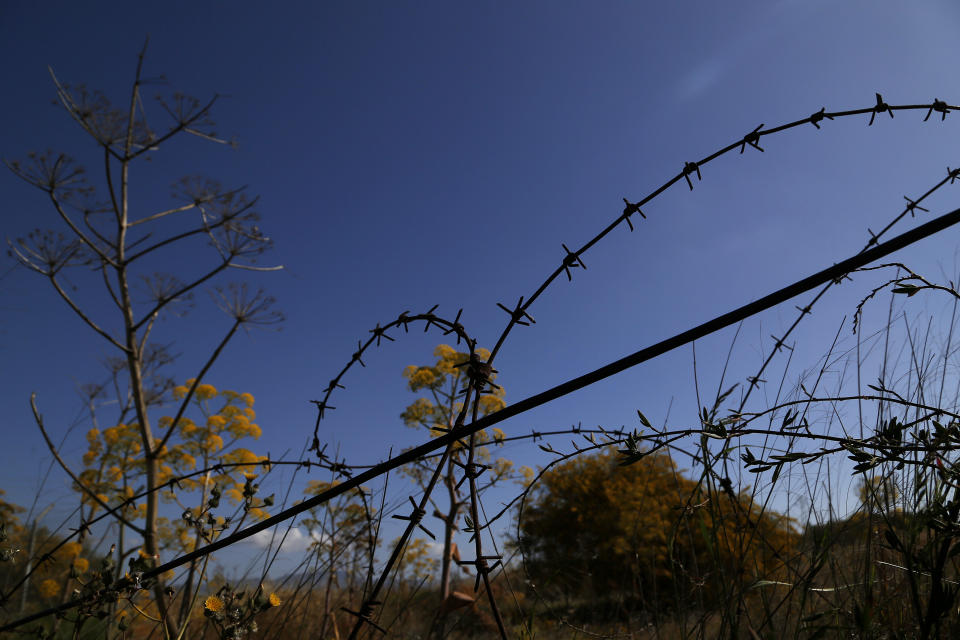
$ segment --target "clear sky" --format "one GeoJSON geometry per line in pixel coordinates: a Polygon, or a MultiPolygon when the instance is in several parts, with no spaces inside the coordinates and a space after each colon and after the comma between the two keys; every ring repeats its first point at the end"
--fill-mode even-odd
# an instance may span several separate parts
{"type": "MultiPolygon", "coordinates": [[[[238,137],[237,151],[191,139],[165,147],[133,176],[136,209],[146,214],[167,206],[165,186],[184,174],[204,173],[260,196],[261,227],[276,243],[264,262],[285,265],[283,272],[244,278],[268,288],[287,318],[280,331],[260,330],[238,335],[206,378],[212,385],[254,393],[264,452],[297,454],[310,437],[321,391],[371,329],[407,310],[456,314],[483,346],[491,347],[508,318],[496,305],[530,294],[563,259],[562,243],[578,248],[620,214],[623,196],[637,201],[683,168],[763,124],[768,128],[818,111],[870,107],[879,91],[889,103],[960,102],[956,71],[960,6],[953,1],[561,2],[486,3],[398,2],[199,3],[7,2],[0,3],[0,57],[5,97],[0,105],[0,154],[10,160],[47,147],[67,151],[97,171],[99,159],[64,112],[54,107],[48,64],[64,82],[89,84],[123,101],[145,36],[151,36],[144,73],[201,98],[223,94],[215,113],[221,135],[238,137]]],[[[841,119],[763,139],[764,153],[730,154],[706,166],[692,193],[682,182],[649,204],[635,234],[620,229],[583,257],[589,269],[555,282],[531,311],[538,324],[512,332],[496,365],[509,402],[530,395],[722,313],[853,254],[904,205],[959,164],[960,113],[922,122],[923,113],[908,112],[867,125],[869,116],[841,119]]],[[[50,287],[5,256],[0,265],[0,395],[4,444],[0,484],[14,501],[29,504],[50,461],[28,409],[33,390],[52,432],[63,435],[81,408],[75,386],[101,378],[105,343],[72,317],[50,287]]],[[[400,373],[407,363],[427,364],[442,335],[417,330],[365,358],[367,368],[351,371],[320,434],[354,463],[372,462],[422,439],[397,417],[411,399],[400,373]]],[[[636,425],[636,408],[661,424],[673,399],[670,425],[693,424],[697,417],[691,351],[686,348],[502,425],[509,434],[576,424],[636,425]]],[[[201,295],[196,310],[161,324],[157,338],[182,355],[171,370],[178,380],[193,376],[229,324],[201,295]]],[[[863,275],[830,295],[797,338],[796,374],[825,352],[842,319],[881,277],[863,275]]],[[[58,224],[43,195],[4,171],[0,176],[0,220],[7,239],[58,224]]],[[[795,312],[790,303],[745,323],[734,351],[729,380],[751,375],[795,312]]],[[[958,273],[957,233],[954,229],[896,256],[932,277],[958,273]]],[[[705,388],[716,388],[733,330],[698,343],[698,373],[705,388]]],[[[187,277],[211,258],[199,248],[164,268],[187,277]]],[[[47,501],[70,495],[66,478],[56,473],[44,488],[47,501]]],[[[956,186],[929,201],[933,214],[956,208],[956,186]]],[[[82,424],[63,448],[66,457],[77,462],[84,448],[82,424]]],[[[518,463],[536,465],[545,457],[526,445],[508,452],[518,463]]]]}

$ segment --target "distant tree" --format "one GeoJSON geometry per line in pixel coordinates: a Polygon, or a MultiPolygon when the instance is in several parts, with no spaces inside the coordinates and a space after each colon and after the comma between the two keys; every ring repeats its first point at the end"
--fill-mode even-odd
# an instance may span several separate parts
{"type": "MultiPolygon", "coordinates": [[[[409,365],[403,372],[410,391],[424,394],[408,406],[400,416],[408,427],[427,429],[434,436],[439,436],[452,428],[462,407],[461,392],[467,383],[470,354],[457,351],[449,345],[441,344],[434,349],[435,364],[423,366],[409,365]]],[[[440,561],[441,575],[440,580],[441,610],[451,595],[452,566],[459,557],[453,536],[459,527],[460,516],[468,504],[469,492],[460,484],[466,459],[466,448],[455,445],[440,479],[446,491],[445,499],[430,501],[434,509],[433,515],[441,521],[443,529],[443,549],[440,561]]],[[[483,491],[511,475],[514,471],[512,462],[504,458],[493,458],[489,445],[501,443],[505,435],[500,429],[494,428],[488,432],[484,430],[477,433],[477,441],[483,445],[477,448],[476,458],[479,463],[488,467],[479,480],[478,490],[483,491]]],[[[504,389],[495,386],[492,391],[481,395],[479,399],[479,415],[488,415],[504,407],[504,389]]],[[[404,468],[404,472],[423,486],[432,468],[425,464],[413,464],[404,468]]],[[[488,350],[477,348],[477,357],[485,361],[490,355],[488,350]]]]}
{"type": "MultiPolygon", "coordinates": [[[[133,197],[132,169],[151,159],[168,142],[184,133],[221,144],[210,117],[216,97],[205,103],[179,93],[157,98],[157,112],[148,112],[142,73],[145,47],[139,56],[126,104],[116,107],[104,93],[62,83],[51,72],[59,104],[90,138],[97,150],[91,157],[102,172],[98,185],[88,181],[86,172],[64,153],[30,153],[25,161],[6,162],[13,173],[42,192],[60,222],[60,230],[38,230],[10,242],[11,252],[21,265],[43,277],[76,318],[102,339],[119,357],[111,361],[121,408],[128,407],[132,418],[117,421],[134,425],[147,495],[143,509],[142,546],[148,556],[158,556],[161,546],[159,492],[165,480],[163,468],[169,438],[181,431],[180,417],[195,397],[204,377],[241,326],[278,321],[280,316],[268,310],[273,300],[240,284],[216,289],[215,301],[230,318],[221,341],[205,356],[195,359],[196,379],[181,397],[172,422],[157,426],[151,415],[169,396],[171,383],[161,370],[174,359],[168,348],[150,340],[159,318],[176,308],[182,312],[195,291],[231,269],[272,270],[254,262],[272,243],[257,227],[256,200],[207,178],[185,177],[173,186],[173,203],[160,207],[143,196],[133,197]],[[184,279],[173,273],[184,272],[184,255],[199,256],[205,243],[211,259],[205,266],[200,259],[191,260],[198,270],[184,279]],[[65,272],[78,268],[82,271],[68,283],[65,272]]],[[[169,613],[163,581],[157,581],[153,592],[168,634],[176,638],[179,626],[169,613]]],[[[91,403],[101,390],[93,387],[88,395],[91,403]]]]}
{"type": "Polygon", "coordinates": [[[555,598],[600,595],[634,598],[653,607],[661,596],[674,596],[677,583],[685,590],[708,576],[708,570],[719,580],[718,566],[724,579],[748,582],[775,571],[798,538],[786,517],[759,508],[746,493],[707,495],[696,483],[680,474],[671,458],[655,453],[622,467],[614,449],[608,449],[594,455],[585,454],[550,469],[539,481],[522,512],[519,543],[531,578],[538,590],[555,598]]]}

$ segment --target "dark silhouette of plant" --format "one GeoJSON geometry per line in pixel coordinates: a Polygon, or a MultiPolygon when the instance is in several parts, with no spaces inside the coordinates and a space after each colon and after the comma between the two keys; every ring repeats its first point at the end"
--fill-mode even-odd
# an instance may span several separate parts
{"type": "MultiPolygon", "coordinates": [[[[158,427],[151,414],[169,396],[170,382],[159,370],[173,359],[165,347],[150,341],[158,319],[172,309],[189,304],[196,290],[229,270],[272,270],[256,265],[256,258],[270,247],[270,240],[260,230],[253,200],[240,189],[229,189],[206,177],[184,177],[174,185],[172,205],[154,208],[131,198],[133,171],[173,138],[186,134],[217,143],[227,143],[214,132],[211,111],[217,97],[205,103],[179,93],[156,99],[157,110],[148,112],[142,77],[145,49],[140,53],[127,104],[118,107],[103,93],[61,83],[51,71],[59,103],[95,144],[103,172],[97,184],[66,153],[31,153],[26,160],[6,162],[14,174],[44,193],[61,224],[61,231],[38,230],[10,242],[11,254],[25,267],[45,278],[70,311],[118,355],[112,368],[120,387],[121,409],[128,406],[140,446],[139,456],[146,492],[142,527],[135,527],[147,556],[160,556],[160,489],[167,480],[162,468],[169,438],[180,431],[180,420],[211,367],[239,327],[274,322],[281,318],[269,310],[271,299],[244,286],[232,284],[218,289],[215,297],[230,319],[225,335],[206,358],[197,363],[198,372],[192,385],[179,397],[179,407],[170,423],[158,427]],[[157,263],[177,272],[171,251],[205,242],[210,245],[212,261],[204,270],[184,280],[167,272],[152,273],[157,263]],[[73,268],[89,269],[101,276],[101,291],[109,302],[94,296],[95,285],[88,282],[76,292],[64,284],[66,271],[73,268]]],[[[162,581],[157,581],[154,595],[167,632],[176,637],[179,623],[170,613],[162,581]]],[[[95,503],[97,492],[84,490],[95,503]]]]}

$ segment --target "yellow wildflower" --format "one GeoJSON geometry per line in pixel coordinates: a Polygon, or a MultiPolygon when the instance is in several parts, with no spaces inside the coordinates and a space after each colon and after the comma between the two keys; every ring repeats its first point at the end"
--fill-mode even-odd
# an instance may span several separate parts
{"type": "Polygon", "coordinates": [[[80,557],[76,557],[73,562],[73,566],[77,573],[81,574],[85,572],[89,569],[89,562],[86,558],[80,557]]]}
{"type": "Polygon", "coordinates": [[[186,468],[190,469],[194,469],[196,466],[196,459],[191,455],[187,453],[181,453],[181,462],[186,468]]]}
{"type": "Polygon", "coordinates": [[[450,346],[445,344],[441,344],[436,347],[433,354],[435,356],[442,360],[452,360],[456,357],[457,353],[455,349],[450,346]]]}
{"type": "Polygon", "coordinates": [[[226,419],[220,415],[211,415],[207,420],[207,424],[208,428],[214,429],[218,429],[223,427],[226,423],[226,419]]]}
{"type": "Polygon", "coordinates": [[[57,595],[60,591],[60,585],[55,579],[45,579],[39,586],[40,595],[45,598],[51,598],[57,595]]]}
{"type": "Polygon", "coordinates": [[[221,450],[224,445],[223,438],[216,434],[209,434],[205,440],[204,445],[205,450],[209,452],[215,452],[221,450]]]}
{"type": "Polygon", "coordinates": [[[98,438],[100,433],[98,429],[92,427],[87,434],[87,440],[91,443],[95,442],[98,438]]]}
{"type": "Polygon", "coordinates": [[[248,407],[252,407],[254,403],[254,396],[249,393],[241,393],[240,398],[248,407]]]}
{"type": "Polygon", "coordinates": [[[119,442],[121,434],[121,428],[120,425],[108,428],[103,431],[103,438],[110,446],[115,445],[119,442]]]}
{"type": "Polygon", "coordinates": [[[428,386],[433,384],[437,381],[437,377],[431,369],[424,367],[416,371],[410,379],[410,384],[418,386],[428,386]]]}
{"type": "Polygon", "coordinates": [[[270,593],[268,599],[270,606],[275,607],[281,605],[282,601],[276,593],[270,593]]]}
{"type": "Polygon", "coordinates": [[[181,399],[186,396],[189,390],[186,386],[179,385],[174,387],[173,391],[173,395],[175,399],[181,399]]]}
{"type": "Polygon", "coordinates": [[[206,598],[204,602],[204,608],[212,612],[218,612],[224,610],[224,603],[222,599],[215,595],[211,595],[206,598]]]}
{"type": "Polygon", "coordinates": [[[171,478],[174,474],[173,469],[168,465],[161,465],[158,471],[157,475],[156,480],[158,484],[162,484],[171,478]]]}
{"type": "Polygon", "coordinates": [[[216,396],[218,392],[214,386],[207,384],[201,384],[197,386],[196,395],[199,399],[204,400],[212,398],[216,396]]]}
{"type": "Polygon", "coordinates": [[[63,545],[61,552],[68,557],[77,557],[82,551],[82,547],[81,543],[75,541],[71,541],[63,545]]]}

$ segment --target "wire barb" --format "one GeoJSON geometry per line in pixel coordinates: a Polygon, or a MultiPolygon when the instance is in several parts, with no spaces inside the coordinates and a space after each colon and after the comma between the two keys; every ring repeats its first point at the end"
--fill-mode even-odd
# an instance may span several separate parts
{"type": "Polygon", "coordinates": [[[323,393],[327,394],[338,388],[341,389],[345,389],[345,386],[340,383],[339,378],[332,379],[328,385],[323,391],[323,393]]]}
{"type": "Polygon", "coordinates": [[[358,362],[362,367],[366,367],[365,363],[362,361],[361,357],[363,353],[364,349],[362,343],[358,340],[358,347],[357,351],[352,354],[351,362],[358,362]]]}
{"type": "Polygon", "coordinates": [[[906,209],[911,215],[911,217],[915,217],[915,210],[925,211],[929,213],[929,209],[919,206],[918,202],[911,199],[906,196],[903,196],[907,203],[906,209]]]}
{"type": "Polygon", "coordinates": [[[493,376],[498,372],[490,363],[481,359],[475,352],[471,352],[470,356],[468,360],[459,364],[455,365],[455,368],[466,367],[466,374],[471,384],[462,392],[465,393],[471,386],[476,389],[478,393],[482,393],[487,385],[494,389],[501,388],[492,381],[493,376]]]}
{"type": "Polygon", "coordinates": [[[689,176],[695,172],[699,181],[702,180],[699,164],[695,162],[686,162],[682,174],[686,180],[690,190],[693,191],[693,185],[689,176]]]}
{"type": "Polygon", "coordinates": [[[327,400],[311,400],[310,402],[317,406],[320,419],[323,419],[326,410],[334,410],[337,408],[327,405],[327,400]]]}
{"type": "Polygon", "coordinates": [[[503,304],[498,302],[497,306],[506,312],[511,316],[511,323],[518,324],[525,326],[529,326],[536,323],[534,319],[524,308],[523,303],[524,297],[521,296],[515,308],[511,310],[503,304]]]}
{"type": "Polygon", "coordinates": [[[926,122],[934,111],[935,111],[941,114],[941,121],[945,120],[945,116],[949,113],[949,108],[946,102],[942,101],[937,98],[935,98],[926,115],[922,121],[926,122]]]}
{"type": "Polygon", "coordinates": [[[459,345],[463,334],[465,334],[465,330],[463,326],[460,322],[460,318],[464,309],[459,309],[453,322],[451,323],[450,328],[444,331],[443,335],[448,335],[451,333],[456,333],[457,339],[457,344],[459,345]]]}
{"type": "Polygon", "coordinates": [[[634,227],[630,218],[634,214],[639,214],[641,218],[646,219],[646,216],[640,208],[640,202],[632,203],[627,200],[627,198],[623,198],[625,206],[623,210],[622,217],[627,223],[631,232],[634,231],[634,227]]]}
{"type": "Polygon", "coordinates": [[[874,122],[875,116],[879,113],[888,113],[892,120],[894,116],[893,111],[888,104],[884,102],[880,93],[876,93],[876,105],[872,108],[871,117],[868,126],[872,126],[874,122]]]}
{"type": "Polygon", "coordinates": [[[431,539],[436,540],[436,535],[420,523],[425,515],[425,510],[419,507],[412,496],[407,496],[413,508],[412,512],[408,515],[399,515],[395,514],[391,516],[394,519],[402,520],[411,522],[428,535],[431,539]]]}
{"type": "Polygon", "coordinates": [[[363,623],[368,624],[386,636],[387,631],[372,620],[372,616],[374,611],[374,607],[383,604],[379,601],[372,600],[364,602],[359,611],[354,611],[345,607],[341,607],[342,610],[358,618],[363,623]]]}
{"type": "Polygon", "coordinates": [[[568,279],[568,281],[572,281],[572,277],[569,269],[579,267],[586,270],[586,267],[579,255],[575,252],[571,251],[564,243],[561,243],[566,255],[563,260],[562,265],[568,279]]]}
{"type": "Polygon", "coordinates": [[[385,333],[385,329],[381,327],[379,323],[378,323],[375,328],[368,331],[373,334],[376,339],[376,346],[380,346],[381,342],[381,338],[384,338],[391,342],[395,340],[390,336],[385,333]]]}
{"type": "Polygon", "coordinates": [[[825,113],[825,106],[821,110],[813,114],[809,118],[810,122],[815,128],[820,129],[820,122],[825,118],[832,120],[835,118],[825,113]]]}
{"type": "Polygon", "coordinates": [[[477,569],[477,576],[474,589],[475,592],[479,590],[480,582],[484,575],[488,574],[494,570],[501,564],[502,556],[498,555],[492,555],[488,556],[481,556],[474,560],[467,561],[459,560],[454,560],[459,566],[472,565],[477,569]],[[496,560],[492,565],[488,564],[487,560],[496,560]]]}
{"type": "Polygon", "coordinates": [[[743,154],[747,145],[749,145],[762,152],[765,150],[759,146],[760,130],[764,125],[762,122],[761,125],[757,126],[754,130],[744,136],[741,143],[740,150],[740,154],[743,154]]]}

